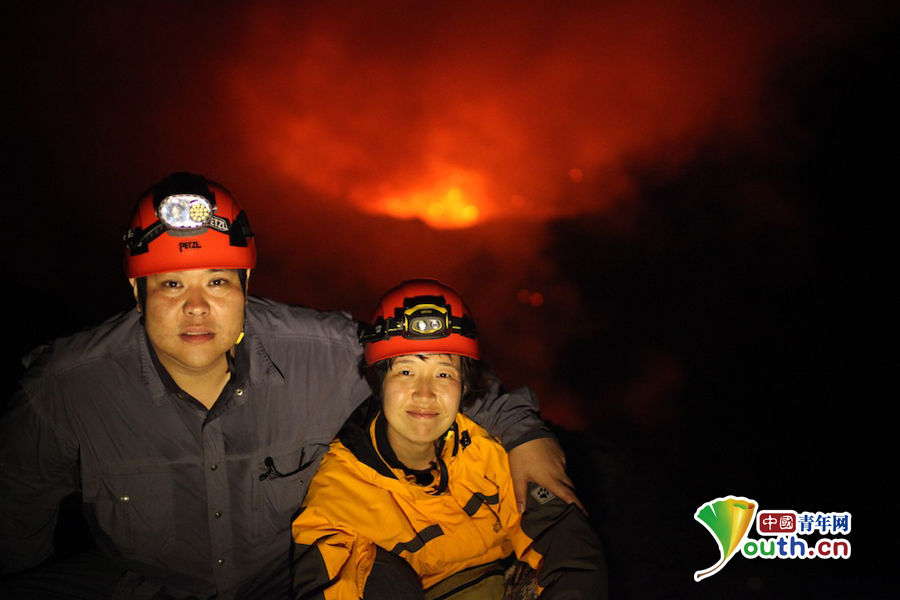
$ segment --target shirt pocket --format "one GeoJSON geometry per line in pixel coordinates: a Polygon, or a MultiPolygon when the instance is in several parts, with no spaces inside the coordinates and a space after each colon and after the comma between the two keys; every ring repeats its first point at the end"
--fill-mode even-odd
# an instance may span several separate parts
{"type": "Polygon", "coordinates": [[[145,562],[151,557],[162,557],[167,555],[175,546],[173,487],[171,475],[167,472],[141,472],[117,474],[103,473],[85,481],[83,487],[83,501],[89,507],[88,516],[93,518],[94,533],[101,545],[112,546],[111,551],[127,558],[138,558],[145,562]]]}
{"type": "Polygon", "coordinates": [[[253,478],[253,502],[252,507],[256,525],[254,532],[258,540],[287,534],[294,517],[299,509],[309,483],[322,456],[329,445],[316,443],[288,451],[275,451],[270,455],[266,455],[259,463],[259,475],[253,478]]]}

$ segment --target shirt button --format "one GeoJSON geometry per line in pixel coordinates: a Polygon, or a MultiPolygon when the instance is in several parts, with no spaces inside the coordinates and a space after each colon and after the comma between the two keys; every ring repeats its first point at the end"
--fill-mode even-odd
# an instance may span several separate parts
{"type": "Polygon", "coordinates": [[[241,388],[237,388],[235,393],[236,393],[237,396],[242,396],[244,392],[245,391],[241,388]]]}
{"type": "Polygon", "coordinates": [[[124,503],[130,502],[131,498],[127,495],[124,495],[119,497],[119,500],[124,503]]]}
{"type": "Polygon", "coordinates": [[[220,566],[224,565],[226,560],[221,558],[217,560],[217,564],[220,566]]]}
{"type": "Polygon", "coordinates": [[[219,511],[216,511],[214,514],[215,518],[219,519],[222,515],[223,514],[219,511]]]}
{"type": "Polygon", "coordinates": [[[218,466],[217,464],[212,464],[210,467],[211,470],[213,471],[217,470],[218,466]]]}

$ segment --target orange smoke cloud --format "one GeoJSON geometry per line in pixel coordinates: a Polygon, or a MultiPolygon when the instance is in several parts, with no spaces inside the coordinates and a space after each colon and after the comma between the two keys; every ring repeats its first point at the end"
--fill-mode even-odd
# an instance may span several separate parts
{"type": "Polygon", "coordinates": [[[244,55],[228,67],[228,80],[250,155],[278,178],[287,177],[326,199],[346,199],[364,211],[423,220],[433,227],[463,227],[493,219],[509,217],[541,220],[599,210],[629,194],[628,163],[651,156],[675,167],[689,156],[694,142],[717,128],[736,131],[749,126],[765,55],[800,34],[779,25],[786,12],[734,7],[712,2],[654,2],[601,5],[587,3],[540,9],[525,3],[460,3],[447,5],[416,3],[396,5],[394,10],[357,6],[340,15],[305,6],[300,13],[274,7],[254,8],[239,36],[244,55]]]}

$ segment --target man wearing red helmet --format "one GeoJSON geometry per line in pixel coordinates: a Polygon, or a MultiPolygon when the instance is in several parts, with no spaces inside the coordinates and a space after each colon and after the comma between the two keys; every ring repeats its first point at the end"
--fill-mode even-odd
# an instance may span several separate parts
{"type": "Polygon", "coordinates": [[[394,596],[404,600],[422,598],[500,600],[507,591],[518,597],[596,600],[606,597],[605,569],[601,547],[584,514],[573,504],[567,504],[543,488],[532,487],[527,509],[521,516],[517,509],[506,453],[501,444],[459,410],[481,393],[485,368],[481,361],[475,325],[459,294],[436,280],[416,279],[395,286],[382,297],[371,324],[362,331],[367,376],[374,393],[371,403],[345,425],[323,460],[293,526],[295,549],[294,579],[296,599],[354,600],[364,595],[377,558],[388,553],[406,560],[414,572],[411,582],[396,575],[405,588],[394,596]]]}
{"type": "Polygon", "coordinates": [[[125,269],[135,293],[139,311],[143,311],[145,330],[156,357],[178,386],[208,409],[212,408],[230,375],[228,361],[240,340],[244,323],[247,277],[256,262],[255,239],[246,216],[227,189],[216,183],[188,173],[175,173],[154,187],[139,203],[125,237],[126,251],[125,269]]]}
{"type": "MultiPolygon", "coordinates": [[[[360,352],[355,323],[344,313],[324,313],[246,296],[249,273],[256,263],[255,239],[246,216],[227,189],[198,175],[177,173],[163,179],[141,197],[126,237],[126,271],[134,290],[138,310],[122,314],[93,329],[39,348],[26,359],[27,371],[0,424],[0,569],[9,574],[37,565],[53,554],[53,535],[60,501],[74,492],[81,495],[86,522],[100,550],[113,560],[108,582],[79,590],[69,578],[62,581],[66,597],[177,598],[276,598],[289,590],[290,521],[320,460],[338,429],[370,392],[358,369],[360,352]]],[[[561,494],[569,493],[561,454],[537,416],[535,400],[527,390],[499,396],[496,383],[476,401],[469,413],[513,449],[513,458],[532,467],[531,478],[561,494]]],[[[21,577],[8,580],[0,595],[42,588],[8,587],[28,583],[21,577]]]]}

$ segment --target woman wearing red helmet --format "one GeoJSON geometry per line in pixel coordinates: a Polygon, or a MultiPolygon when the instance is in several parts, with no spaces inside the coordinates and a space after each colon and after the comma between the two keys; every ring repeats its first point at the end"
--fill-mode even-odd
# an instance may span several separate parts
{"type": "Polygon", "coordinates": [[[532,487],[524,516],[517,511],[506,452],[498,441],[460,411],[490,383],[480,359],[476,328],[469,311],[456,291],[434,280],[420,279],[404,282],[383,295],[371,324],[362,330],[366,375],[375,394],[366,415],[348,424],[331,446],[311,484],[301,513],[294,522],[296,596],[352,599],[365,597],[376,558],[388,552],[405,560],[413,569],[418,589],[402,597],[499,599],[514,589],[518,597],[605,598],[605,571],[599,542],[582,512],[573,504],[566,504],[542,488],[532,487]]]}

